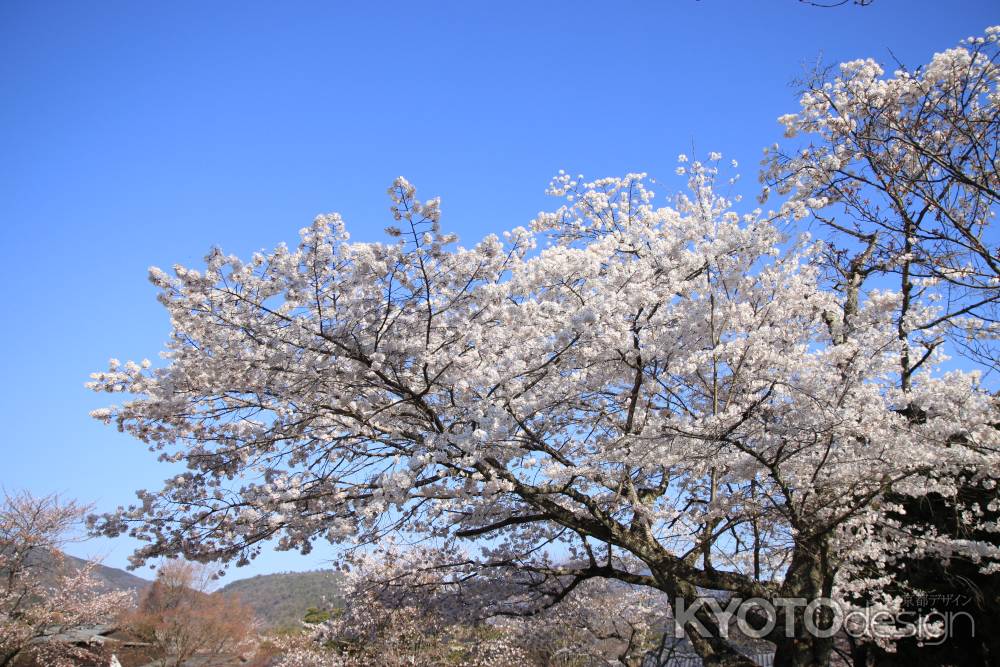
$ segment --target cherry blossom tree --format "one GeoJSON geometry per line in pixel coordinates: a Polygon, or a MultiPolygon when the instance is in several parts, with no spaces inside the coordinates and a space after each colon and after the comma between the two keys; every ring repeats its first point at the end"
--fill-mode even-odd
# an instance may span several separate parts
{"type": "MultiPolygon", "coordinates": [[[[854,307],[847,338],[829,316],[844,310],[845,296],[821,286],[822,245],[787,241],[760,211],[739,214],[714,188],[719,156],[684,165],[690,191],[659,208],[643,174],[587,182],[562,174],[549,187],[565,204],[523,227],[465,249],[441,229],[439,200],[421,201],[402,177],[392,185],[391,243],[352,243],[338,215],[321,216],[302,232],[299,247],[256,254],[246,262],[213,249],[204,268],[150,272],[174,324],[163,367],[131,362],[94,375],[92,388],[131,396],[95,414],[188,468],[157,491],[139,491],[140,503],[93,520],[95,532],[145,539],[133,562],[178,554],[197,561],[249,561],[269,542],[308,553],[318,539],[340,545],[346,558],[392,536],[431,542],[457,580],[510,580],[517,603],[542,608],[559,603],[588,579],[611,579],[664,592],[674,605],[692,606],[705,589],[767,599],[832,597],[848,605],[859,596],[892,607],[884,579],[856,575],[904,543],[868,539],[886,520],[890,493],[908,497],[933,487],[953,496],[959,471],[981,478],[998,465],[997,403],[969,372],[934,373],[934,354],[899,388],[901,342],[895,317],[904,294],[872,290],[854,307]],[[477,539],[482,550],[472,557],[459,547],[477,539]],[[922,420],[909,419],[903,411],[920,409],[922,420]]],[[[776,665],[826,664],[834,640],[807,634],[803,609],[784,607],[769,639],[777,645],[776,665]]],[[[750,665],[709,612],[702,608],[683,622],[689,640],[707,665],[750,665]]],[[[926,549],[968,554],[993,569],[1000,553],[987,542],[943,537],[926,549]]]]}
{"type": "Polygon", "coordinates": [[[805,82],[800,111],[781,118],[789,138],[803,137],[801,144],[768,149],[762,179],[774,192],[790,195],[784,207],[799,218],[810,214],[829,231],[828,264],[846,295],[844,319],[849,321],[860,291],[891,276],[902,297],[896,325],[905,344],[900,359],[903,386],[948,336],[988,370],[1000,369],[997,342],[1000,332],[1000,237],[992,225],[1000,198],[1000,95],[1000,51],[1000,26],[987,29],[985,37],[969,37],[956,47],[935,55],[929,64],[911,71],[901,65],[890,77],[872,58],[845,63],[832,71],[822,70],[805,82]],[[932,300],[940,306],[918,316],[909,305],[932,300]]]}
{"type": "MultiPolygon", "coordinates": [[[[93,574],[97,563],[91,562],[79,568],[70,567],[65,561],[60,550],[79,528],[88,507],[53,496],[36,497],[26,492],[11,494],[5,492],[0,503],[0,667],[11,665],[41,638],[56,628],[65,631],[114,619],[132,603],[130,591],[107,592],[93,574]]],[[[79,660],[98,659],[97,655],[81,647],[48,643],[35,646],[36,652],[44,652],[44,662],[57,667],[80,664],[79,660]]]]}
{"type": "MultiPolygon", "coordinates": [[[[873,288],[896,285],[901,296],[894,317],[901,345],[898,386],[908,392],[912,376],[947,348],[958,352],[995,382],[1000,363],[998,348],[1000,293],[1000,236],[994,227],[1000,188],[996,167],[1000,148],[1000,49],[1000,27],[992,27],[981,37],[970,37],[913,71],[901,65],[889,76],[875,60],[852,61],[832,70],[821,70],[804,83],[800,112],[781,117],[790,143],[767,150],[761,180],[776,193],[788,196],[783,209],[799,218],[816,221],[828,233],[822,261],[834,288],[843,295],[842,308],[828,317],[841,341],[854,335],[854,313],[860,297],[873,288]]],[[[886,513],[891,520],[879,539],[902,540],[904,555],[871,564],[874,574],[892,570],[898,591],[947,593],[976,601],[969,607],[976,621],[976,639],[952,637],[938,648],[948,653],[981,654],[981,665],[994,660],[1000,647],[992,639],[1000,602],[991,572],[922,545],[943,533],[953,540],[973,538],[1000,549],[998,535],[980,527],[1000,521],[997,471],[945,469],[939,474],[960,477],[943,483],[947,493],[931,484],[926,493],[910,497],[889,496],[899,510],[886,513]]],[[[930,650],[911,639],[903,643],[900,661],[925,658],[930,650]]],[[[912,420],[923,419],[921,408],[902,407],[912,420]]],[[[867,664],[865,645],[855,649],[857,664],[867,664]]]]}

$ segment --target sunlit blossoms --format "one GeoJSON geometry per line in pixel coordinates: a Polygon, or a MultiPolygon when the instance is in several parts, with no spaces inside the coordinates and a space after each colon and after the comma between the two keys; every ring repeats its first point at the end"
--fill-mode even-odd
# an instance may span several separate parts
{"type": "Polygon", "coordinates": [[[873,59],[844,62],[833,73],[819,72],[805,86],[798,112],[780,117],[791,143],[766,149],[762,180],[777,193],[789,196],[781,207],[796,218],[811,215],[831,232],[829,263],[838,280],[849,289],[889,273],[906,302],[933,301],[938,307],[900,324],[909,343],[907,371],[917,369],[924,350],[940,346],[943,334],[949,334],[961,350],[987,369],[1000,368],[998,309],[1000,297],[1000,238],[994,226],[1000,191],[997,148],[1000,135],[1000,26],[987,29],[984,37],[970,37],[955,47],[935,55],[929,63],[913,71],[900,68],[889,74],[873,59]]]}
{"type": "MultiPolygon", "coordinates": [[[[94,413],[160,451],[162,459],[187,466],[157,491],[140,491],[140,503],[94,520],[95,530],[111,536],[128,533],[148,542],[133,557],[137,564],[163,555],[246,563],[269,541],[307,553],[318,539],[333,542],[347,560],[392,536],[431,543],[424,559],[464,584],[468,603],[488,581],[493,615],[523,614],[559,603],[584,581],[615,580],[690,603],[706,590],[760,598],[832,598],[845,605],[898,605],[894,577],[872,569],[905,553],[973,559],[984,573],[997,568],[996,523],[962,504],[969,485],[991,484],[1000,465],[1000,411],[975,372],[942,371],[940,305],[890,285],[830,284],[830,246],[784,235],[761,211],[739,210],[715,189],[720,153],[705,161],[681,159],[688,191],[661,207],[642,173],[589,181],[560,173],[548,190],[565,203],[522,227],[464,248],[441,228],[439,202],[417,200],[415,187],[400,177],[389,190],[394,221],[387,243],[352,243],[338,215],[321,216],[301,232],[300,244],[241,260],[214,249],[199,270],[150,271],[174,327],[162,367],[118,362],[93,378],[94,390],[127,394],[122,404],[94,413]],[[908,500],[931,492],[954,501],[975,530],[961,536],[899,522],[908,500]]],[[[797,218],[833,200],[814,184],[857,156],[838,144],[820,155],[808,151],[773,167],[795,173],[778,188],[791,196],[782,213],[797,218]]],[[[750,664],[706,612],[697,619],[710,633],[687,633],[705,664],[750,664]]],[[[780,664],[821,664],[832,652],[833,639],[817,637],[796,640],[774,633],[780,664]]],[[[909,94],[873,84],[882,73],[867,61],[846,66],[845,99],[857,99],[856,81],[877,101],[909,94]]],[[[818,101],[786,124],[823,123],[819,131],[838,137],[857,128],[853,118],[829,119],[829,103],[818,101]]],[[[777,624],[802,627],[801,609],[777,624]]],[[[919,169],[904,149],[899,169],[919,169]]],[[[968,220],[970,230],[984,225],[988,216],[968,220]]]]}

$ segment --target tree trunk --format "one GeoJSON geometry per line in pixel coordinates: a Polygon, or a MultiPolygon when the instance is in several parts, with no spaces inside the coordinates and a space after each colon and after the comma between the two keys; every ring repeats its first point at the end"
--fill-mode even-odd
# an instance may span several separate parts
{"type": "MultiPolygon", "coordinates": [[[[806,603],[781,609],[786,613],[791,613],[793,618],[793,631],[786,636],[787,618],[782,614],[772,636],[776,649],[773,667],[827,667],[831,662],[834,637],[822,637],[808,631],[806,626],[805,611],[807,604],[819,598],[830,598],[833,576],[828,561],[828,546],[825,539],[817,541],[807,541],[796,547],[782,589],[782,597],[803,599],[806,603]]],[[[826,629],[833,618],[829,607],[822,606],[814,625],[826,629]]]]}
{"type": "Polygon", "coordinates": [[[15,660],[21,652],[21,648],[19,648],[12,651],[0,654],[0,667],[8,667],[13,664],[15,660]]]}
{"type": "MultiPolygon", "coordinates": [[[[722,637],[718,625],[709,610],[702,606],[695,614],[695,618],[708,631],[705,637],[693,623],[684,626],[686,635],[705,667],[757,667],[756,663],[733,648],[728,639],[722,637]]],[[[659,576],[654,571],[654,576],[661,584],[661,588],[670,598],[676,615],[677,609],[675,602],[679,599],[683,599],[686,605],[691,606],[700,597],[696,588],[682,581],[678,581],[669,575],[659,576]]]]}

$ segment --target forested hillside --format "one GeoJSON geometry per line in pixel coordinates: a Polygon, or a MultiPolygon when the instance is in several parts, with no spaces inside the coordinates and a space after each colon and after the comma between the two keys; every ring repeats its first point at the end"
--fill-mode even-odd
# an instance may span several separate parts
{"type": "Polygon", "coordinates": [[[244,603],[253,609],[258,620],[270,628],[295,626],[310,608],[327,608],[341,605],[341,575],[329,570],[307,572],[291,572],[257,576],[232,582],[222,588],[220,592],[237,594],[244,603]]]}

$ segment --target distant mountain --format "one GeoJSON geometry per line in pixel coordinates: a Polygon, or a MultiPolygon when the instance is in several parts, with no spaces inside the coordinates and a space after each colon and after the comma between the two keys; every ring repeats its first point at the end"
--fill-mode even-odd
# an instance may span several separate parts
{"type": "MultiPolygon", "coordinates": [[[[236,595],[253,610],[257,618],[268,628],[285,628],[298,626],[309,609],[330,609],[342,605],[341,586],[341,575],[331,570],[320,570],[303,572],[290,572],[262,575],[234,581],[218,590],[222,593],[236,595]]],[[[106,590],[131,590],[140,596],[153,582],[123,570],[98,564],[94,569],[94,575],[106,590]]],[[[66,554],[59,560],[51,554],[39,552],[34,558],[38,571],[54,585],[60,572],[73,571],[85,565],[88,561],[66,554]]]]}
{"type": "Polygon", "coordinates": [[[258,619],[269,628],[296,627],[310,608],[329,609],[342,605],[341,575],[331,570],[290,572],[256,576],[231,582],[218,591],[239,596],[242,602],[253,609],[258,619]]]}
{"type": "MultiPolygon", "coordinates": [[[[152,582],[120,569],[98,564],[93,571],[94,577],[102,583],[107,590],[131,590],[141,594],[152,582]]],[[[64,556],[67,565],[75,570],[83,566],[89,561],[66,554],[64,556]]]]}
{"type": "MultiPolygon", "coordinates": [[[[27,560],[28,566],[41,580],[45,586],[58,586],[61,576],[72,574],[88,564],[87,560],[67,554],[38,549],[30,552],[27,560]]],[[[108,591],[129,590],[139,594],[147,588],[152,582],[120,569],[99,564],[94,567],[92,573],[103,589],[108,591]]]]}

